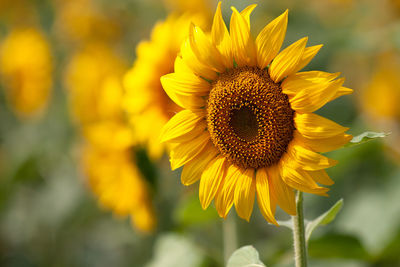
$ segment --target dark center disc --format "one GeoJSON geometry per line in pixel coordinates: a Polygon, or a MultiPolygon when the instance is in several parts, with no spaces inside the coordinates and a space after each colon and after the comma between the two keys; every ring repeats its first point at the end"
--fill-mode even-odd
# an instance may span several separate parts
{"type": "Polygon", "coordinates": [[[289,143],[293,139],[294,125],[294,112],[291,108],[287,94],[283,94],[279,84],[273,83],[266,70],[262,70],[256,67],[233,68],[220,75],[218,79],[212,83],[212,87],[207,104],[207,115],[208,129],[214,144],[229,161],[241,168],[260,168],[270,166],[278,162],[286,150],[289,143]]]}

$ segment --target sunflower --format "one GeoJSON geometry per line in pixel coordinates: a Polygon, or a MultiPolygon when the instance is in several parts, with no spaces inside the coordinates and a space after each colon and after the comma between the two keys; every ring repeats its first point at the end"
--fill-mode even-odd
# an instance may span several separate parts
{"type": "Polygon", "coordinates": [[[118,216],[125,216],[130,215],[133,226],[138,229],[145,232],[149,232],[153,231],[156,223],[155,216],[151,200],[148,193],[149,189],[147,184],[140,173],[135,164],[132,163],[132,157],[129,150],[117,150],[103,149],[95,145],[87,144],[83,151],[83,163],[85,172],[88,178],[89,184],[94,193],[98,196],[99,203],[105,208],[113,211],[118,216]]]}
{"type": "Polygon", "coordinates": [[[398,74],[400,69],[400,58],[396,52],[387,52],[378,58],[377,66],[368,85],[363,92],[361,99],[361,103],[364,110],[372,119],[377,120],[391,119],[394,120],[400,120],[400,109],[398,105],[398,101],[400,98],[400,78],[398,74]]]}
{"type": "Polygon", "coordinates": [[[64,78],[64,82],[65,86],[68,90],[72,114],[75,120],[82,125],[86,125],[101,120],[121,120],[123,117],[123,112],[121,108],[122,89],[120,79],[126,69],[126,65],[121,58],[116,55],[109,46],[102,43],[95,42],[86,44],[83,48],[71,56],[71,59],[67,66],[64,78]]]}
{"type": "Polygon", "coordinates": [[[213,199],[219,215],[225,218],[234,203],[238,216],[249,221],[256,196],[261,212],[267,221],[277,224],[274,214],[277,204],[290,215],[296,214],[294,190],[326,196],[329,189],[322,186],[334,184],[324,170],[338,163],[318,153],[334,150],[346,144],[352,137],[345,133],[348,129],[313,113],[327,103],[342,95],[349,94],[353,91],[342,86],[345,78],[338,78],[339,74],[319,71],[297,72],[307,65],[320,49],[321,45],[306,47],[307,38],[303,38],[279,52],[286,32],[288,15],[288,10],[267,25],[254,40],[250,32],[250,15],[255,5],[248,6],[240,14],[233,6],[229,33],[223,20],[219,2],[214,18],[210,35],[192,23],[189,30],[189,36],[182,45],[179,56],[175,59],[174,72],[161,77],[162,85],[172,100],[183,109],[168,121],[161,134],[161,141],[169,144],[171,166],[173,170],[183,166],[181,180],[184,185],[191,185],[200,179],[199,196],[202,207],[206,209],[213,199]]]}
{"type": "Polygon", "coordinates": [[[42,33],[35,28],[20,28],[12,31],[6,38],[1,45],[0,54],[0,69],[5,87],[7,97],[13,109],[22,117],[29,117],[34,115],[43,110],[47,103],[51,93],[53,64],[49,44],[42,33]]]}
{"type": "Polygon", "coordinates": [[[156,219],[152,204],[149,186],[137,167],[133,151],[136,142],[132,130],[125,118],[121,103],[123,95],[123,90],[121,82],[121,77],[125,70],[125,64],[113,51],[110,46],[100,43],[91,43],[74,55],[66,68],[65,79],[65,84],[68,89],[70,104],[74,118],[80,127],[85,138],[85,143],[82,153],[83,168],[89,184],[92,190],[97,197],[100,205],[112,211],[119,216],[130,216],[133,225],[141,231],[148,232],[154,230],[156,219]]]}
{"type": "Polygon", "coordinates": [[[177,11],[182,13],[189,12],[197,13],[201,13],[207,16],[211,15],[212,8],[210,0],[194,0],[190,1],[180,0],[163,0],[164,3],[167,8],[173,11],[177,11]]]}
{"type": "Polygon", "coordinates": [[[54,25],[56,34],[65,41],[64,38],[68,41],[80,41],[101,40],[105,41],[114,40],[120,37],[121,33],[121,29],[115,14],[115,10],[105,10],[105,8],[98,4],[98,1],[88,0],[68,0],[70,1],[57,0],[55,3],[56,12],[57,12],[55,24],[54,25]]]}
{"type": "Polygon", "coordinates": [[[203,20],[201,15],[197,15],[193,17],[186,15],[178,16],[174,14],[169,16],[165,21],[157,23],[152,31],[150,40],[140,42],[137,47],[137,58],[133,66],[126,74],[124,80],[124,86],[126,90],[125,100],[124,106],[129,116],[139,142],[146,146],[151,158],[156,159],[160,157],[164,150],[164,146],[160,145],[159,138],[162,128],[169,119],[177,112],[182,109],[172,101],[163,90],[160,81],[160,77],[173,71],[175,58],[180,49],[180,45],[187,36],[190,23],[192,19],[201,23],[203,20]]]}

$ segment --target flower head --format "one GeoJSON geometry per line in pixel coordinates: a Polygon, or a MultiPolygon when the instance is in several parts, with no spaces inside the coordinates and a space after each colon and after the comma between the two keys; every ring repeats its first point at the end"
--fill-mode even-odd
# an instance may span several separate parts
{"type": "Polygon", "coordinates": [[[240,218],[250,219],[256,194],[259,207],[267,221],[277,224],[274,215],[277,204],[289,214],[296,214],[293,189],[325,196],[329,189],[320,185],[332,185],[332,181],[324,170],[337,162],[320,154],[340,147],[350,140],[351,136],[345,133],[349,129],[313,113],[327,103],[342,95],[348,94],[353,91],[342,86],[344,79],[335,74],[318,71],[298,72],[311,61],[322,45],[306,47],[307,38],[303,38],[279,52],[285,36],[288,15],[287,11],[267,25],[254,40],[250,32],[250,14],[256,5],[251,5],[239,13],[233,6],[229,32],[221,16],[221,3],[219,3],[210,34],[204,33],[201,28],[192,24],[189,30],[189,36],[182,45],[179,56],[175,60],[174,72],[161,77],[162,85],[172,100],[183,109],[168,121],[163,129],[161,140],[169,144],[171,166],[173,170],[184,165],[181,178],[183,184],[188,185],[200,180],[200,201],[203,208],[207,208],[213,199],[220,217],[226,217],[233,203],[240,218]]]}
{"type": "MultiPolygon", "coordinates": [[[[155,160],[160,157],[165,147],[160,144],[159,139],[160,133],[163,126],[181,108],[170,99],[162,88],[160,81],[160,77],[173,71],[175,58],[180,49],[180,45],[187,36],[188,31],[192,17],[188,15],[184,15],[178,16],[174,14],[169,16],[165,21],[157,23],[154,27],[152,31],[150,40],[140,42],[137,47],[137,57],[132,68],[126,74],[124,80],[124,84],[126,91],[124,107],[127,112],[139,142],[146,146],[150,156],[155,160]]],[[[194,20],[203,24],[203,15],[195,15],[194,20]]]]}
{"type": "Polygon", "coordinates": [[[115,55],[110,47],[101,43],[89,43],[83,48],[72,55],[64,76],[64,82],[69,94],[71,109],[75,120],[84,125],[102,120],[121,120],[123,117],[123,112],[121,108],[122,89],[120,79],[126,68],[126,64],[120,58],[115,55]]]}
{"type": "Polygon", "coordinates": [[[174,12],[185,13],[189,12],[192,13],[200,13],[210,17],[212,10],[212,8],[211,1],[207,0],[194,0],[190,1],[180,0],[163,0],[164,3],[167,8],[174,12]]]}
{"type": "Polygon", "coordinates": [[[61,0],[55,1],[55,5],[57,14],[55,24],[54,24],[56,32],[63,41],[87,41],[100,40],[105,41],[114,40],[120,37],[121,33],[121,29],[115,14],[114,10],[106,10],[99,5],[98,6],[98,1],[88,0],[72,0],[66,1],[61,0]]]}
{"type": "Polygon", "coordinates": [[[0,70],[6,90],[6,94],[12,107],[23,117],[28,117],[33,115],[42,110],[46,105],[50,95],[52,83],[52,76],[53,64],[49,44],[41,32],[34,28],[20,28],[12,31],[6,39],[2,43],[0,48],[0,70]]]}
{"type": "Polygon", "coordinates": [[[135,139],[130,127],[125,119],[121,104],[123,93],[121,78],[125,70],[124,63],[107,45],[97,43],[87,45],[83,50],[76,53],[71,59],[65,75],[65,84],[68,89],[70,102],[74,117],[80,126],[87,141],[82,151],[83,166],[90,186],[102,206],[113,211],[118,216],[131,216],[132,224],[138,229],[145,232],[153,231],[156,223],[155,213],[152,205],[149,186],[137,167],[135,158],[133,154],[133,147],[135,143],[135,139]]]}
{"type": "Polygon", "coordinates": [[[377,120],[391,119],[396,121],[400,121],[400,108],[398,105],[398,99],[400,99],[400,78],[398,74],[400,69],[400,58],[396,52],[387,52],[378,58],[377,66],[368,85],[363,92],[361,100],[362,100],[362,106],[364,110],[370,117],[370,119],[377,120]]]}
{"type": "Polygon", "coordinates": [[[98,198],[99,203],[105,208],[111,210],[118,216],[130,216],[133,226],[138,229],[145,232],[150,232],[154,230],[156,222],[154,211],[149,193],[148,186],[134,163],[129,149],[123,150],[114,150],[106,149],[90,144],[83,149],[83,159],[84,169],[88,179],[91,188],[98,198]]]}

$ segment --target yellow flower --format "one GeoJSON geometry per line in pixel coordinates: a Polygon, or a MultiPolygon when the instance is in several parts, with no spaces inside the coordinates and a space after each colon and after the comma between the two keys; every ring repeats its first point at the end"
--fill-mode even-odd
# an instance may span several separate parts
{"type": "Polygon", "coordinates": [[[170,119],[163,129],[161,139],[171,147],[170,158],[172,170],[183,166],[181,178],[185,186],[200,180],[199,194],[202,207],[207,208],[213,199],[220,217],[226,217],[234,203],[238,215],[249,221],[256,194],[259,207],[266,220],[277,225],[274,215],[277,204],[290,215],[296,214],[293,189],[325,196],[329,189],[319,185],[332,185],[332,181],[324,170],[337,162],[320,154],[340,147],[351,139],[351,135],[345,133],[348,129],[313,113],[327,103],[342,95],[348,94],[353,91],[342,86],[344,79],[335,74],[318,71],[297,72],[307,65],[320,49],[321,45],[306,47],[307,38],[303,38],[279,52],[286,33],[288,11],[284,13],[266,26],[254,41],[250,32],[250,14],[256,5],[251,5],[240,13],[233,7],[229,33],[221,16],[221,3],[218,4],[210,35],[205,34],[198,26],[191,25],[188,38],[182,45],[180,54],[176,59],[173,73],[162,76],[161,81],[166,92],[183,110],[170,119]]]}
{"type": "Polygon", "coordinates": [[[163,0],[166,6],[170,9],[176,12],[184,13],[187,12],[195,13],[199,13],[209,16],[211,12],[211,1],[207,0],[194,0],[190,1],[182,0],[163,0]]]}
{"type": "MultiPolygon", "coordinates": [[[[124,86],[126,90],[126,96],[124,106],[129,115],[130,119],[139,142],[146,145],[150,156],[154,159],[159,158],[164,150],[164,146],[160,145],[159,138],[162,127],[173,115],[181,109],[172,101],[171,101],[162,88],[160,81],[160,77],[165,74],[172,72],[176,55],[179,51],[181,42],[186,38],[189,26],[191,21],[191,17],[184,15],[180,16],[170,15],[166,21],[157,23],[153,29],[150,41],[141,41],[137,47],[137,58],[133,66],[126,74],[124,80],[124,86]]],[[[197,15],[194,19],[201,22],[202,17],[197,15]]]]}
{"type": "Polygon", "coordinates": [[[388,53],[379,57],[379,62],[370,82],[363,93],[362,98],[362,105],[365,111],[375,119],[389,119],[400,120],[400,108],[397,101],[400,99],[400,80],[399,73],[400,69],[399,58],[396,53],[388,53]]]}
{"type": "Polygon", "coordinates": [[[150,198],[148,193],[149,189],[147,184],[144,180],[136,166],[132,162],[132,158],[128,150],[118,150],[102,149],[91,145],[87,145],[84,151],[84,165],[86,173],[89,179],[89,183],[93,191],[98,197],[100,203],[107,209],[111,209],[116,215],[123,216],[130,215],[134,226],[142,231],[149,232],[153,230],[155,226],[155,216],[150,198]]]}
{"type": "Polygon", "coordinates": [[[148,186],[136,166],[136,161],[132,154],[135,141],[132,130],[125,119],[121,104],[123,93],[122,85],[120,80],[125,70],[125,66],[121,59],[115,54],[109,46],[102,44],[89,44],[84,49],[73,56],[66,70],[65,83],[68,89],[71,107],[74,116],[81,126],[83,134],[87,141],[83,154],[83,161],[84,169],[90,185],[102,205],[106,208],[112,210],[115,214],[123,216],[130,215],[133,225],[141,231],[149,232],[154,229],[156,220],[150,197],[148,186]]]}
{"type": "Polygon", "coordinates": [[[50,95],[52,84],[52,72],[53,68],[51,54],[49,45],[43,34],[36,29],[32,28],[14,29],[3,42],[1,46],[0,55],[0,71],[2,75],[7,97],[12,106],[18,114],[25,118],[33,115],[42,110],[46,105],[50,95]]]}
{"type": "Polygon", "coordinates": [[[56,33],[60,33],[60,38],[66,38],[73,41],[109,40],[115,39],[119,37],[121,31],[120,26],[113,16],[110,10],[105,11],[100,6],[95,4],[98,1],[88,0],[67,0],[69,1],[59,0],[56,6],[57,13],[55,27],[56,33]]]}
{"type": "Polygon", "coordinates": [[[71,107],[74,118],[82,124],[86,124],[103,120],[113,120],[122,118],[123,114],[121,107],[122,89],[120,78],[126,69],[124,62],[118,57],[113,52],[109,47],[103,44],[95,43],[87,44],[85,48],[73,55],[67,67],[64,79],[66,88],[68,89],[69,93],[71,107]]]}

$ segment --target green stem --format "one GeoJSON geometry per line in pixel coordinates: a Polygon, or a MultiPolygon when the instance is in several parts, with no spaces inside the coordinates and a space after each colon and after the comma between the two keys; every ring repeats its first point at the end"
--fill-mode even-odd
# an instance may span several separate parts
{"type": "Polygon", "coordinates": [[[297,267],[307,267],[307,250],[305,238],[304,218],[303,211],[303,196],[302,192],[298,191],[296,199],[296,207],[297,215],[292,216],[293,224],[293,233],[294,245],[295,265],[297,267]]]}
{"type": "Polygon", "coordinates": [[[232,214],[227,216],[227,217],[223,222],[223,240],[224,252],[224,256],[225,266],[227,263],[229,258],[232,254],[237,248],[238,241],[237,240],[237,234],[236,223],[235,219],[234,214],[232,214]]]}

